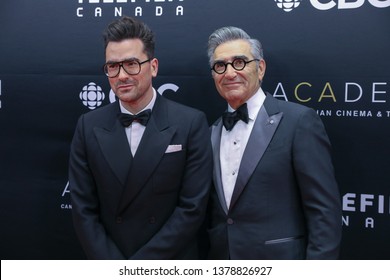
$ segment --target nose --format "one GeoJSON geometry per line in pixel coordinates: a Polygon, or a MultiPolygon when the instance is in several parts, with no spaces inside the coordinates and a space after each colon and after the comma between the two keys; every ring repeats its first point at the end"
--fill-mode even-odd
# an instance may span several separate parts
{"type": "Polygon", "coordinates": [[[124,79],[128,77],[128,75],[124,69],[122,63],[119,68],[118,78],[120,79],[124,79]]]}
{"type": "Polygon", "coordinates": [[[225,73],[225,77],[235,77],[236,75],[236,71],[231,64],[227,64],[225,73]]]}

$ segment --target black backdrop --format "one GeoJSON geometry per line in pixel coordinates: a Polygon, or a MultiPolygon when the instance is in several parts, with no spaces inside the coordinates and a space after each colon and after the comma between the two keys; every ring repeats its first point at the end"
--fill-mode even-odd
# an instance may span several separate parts
{"type": "Polygon", "coordinates": [[[155,88],[167,97],[200,109],[206,113],[211,124],[225,108],[225,104],[216,91],[209,70],[206,53],[207,40],[210,33],[221,26],[232,25],[242,27],[251,35],[260,39],[264,46],[267,69],[263,88],[279,98],[313,107],[321,115],[333,145],[335,167],[343,202],[343,224],[342,259],[390,259],[390,96],[390,0],[284,0],[103,0],[16,0],[2,0],[0,4],[0,234],[0,259],[80,259],[84,258],[73,230],[67,173],[69,147],[78,115],[109,103],[112,98],[108,82],[101,70],[104,54],[101,33],[104,27],[116,17],[123,15],[138,16],[155,31],[157,43],[156,57],[160,60],[159,74],[155,81],[155,88]]]}

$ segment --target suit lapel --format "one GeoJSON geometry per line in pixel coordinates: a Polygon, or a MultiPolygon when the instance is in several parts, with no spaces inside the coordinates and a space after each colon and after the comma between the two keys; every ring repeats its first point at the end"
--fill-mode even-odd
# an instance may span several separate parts
{"type": "Polygon", "coordinates": [[[272,138],[284,114],[278,110],[276,102],[277,100],[267,93],[267,97],[265,100],[263,105],[260,109],[254,125],[242,158],[237,179],[231,200],[230,209],[233,208],[243,190],[260,161],[272,138]]]}
{"type": "Polygon", "coordinates": [[[152,114],[133,159],[133,164],[128,176],[126,186],[123,192],[121,200],[118,207],[119,212],[125,210],[142,188],[146,182],[152,175],[170,143],[173,136],[176,130],[174,127],[169,127],[168,114],[168,109],[165,100],[158,95],[153,109],[152,114]]]}
{"type": "Polygon", "coordinates": [[[213,149],[214,163],[213,176],[214,180],[214,184],[220,203],[226,215],[228,211],[224,194],[222,183],[221,175],[220,154],[221,130],[222,132],[222,122],[220,118],[212,127],[211,138],[212,145],[213,149]]]}
{"type": "Polygon", "coordinates": [[[94,127],[94,132],[104,157],[110,166],[113,172],[121,183],[123,185],[125,184],[127,176],[132,164],[132,160],[130,148],[127,139],[124,128],[117,119],[117,115],[119,111],[119,106],[115,102],[116,106],[113,104],[106,126],[98,127],[94,127]]]}

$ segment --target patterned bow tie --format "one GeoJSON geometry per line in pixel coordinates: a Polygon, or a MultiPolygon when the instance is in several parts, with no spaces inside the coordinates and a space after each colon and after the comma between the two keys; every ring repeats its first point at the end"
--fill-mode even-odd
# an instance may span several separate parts
{"type": "Polygon", "coordinates": [[[228,131],[232,130],[236,123],[240,120],[245,121],[243,122],[248,123],[249,119],[247,107],[247,104],[245,103],[239,107],[236,111],[232,112],[224,112],[222,118],[224,127],[225,127],[227,131],[228,131]]]}
{"type": "Polygon", "coordinates": [[[123,113],[120,113],[118,116],[119,120],[124,127],[127,127],[131,125],[133,121],[136,121],[140,123],[141,125],[146,126],[149,120],[151,114],[151,110],[149,109],[144,111],[143,111],[138,114],[134,115],[127,114],[123,113]]]}

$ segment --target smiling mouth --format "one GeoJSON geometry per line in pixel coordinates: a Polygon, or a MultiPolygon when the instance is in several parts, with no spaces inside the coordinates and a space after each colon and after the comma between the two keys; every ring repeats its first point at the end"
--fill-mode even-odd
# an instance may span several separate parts
{"type": "Polygon", "coordinates": [[[121,84],[120,86],[119,84],[117,88],[120,89],[126,89],[130,88],[134,86],[133,84],[121,84]]]}
{"type": "Polygon", "coordinates": [[[235,82],[231,83],[224,83],[224,86],[229,87],[236,87],[241,85],[242,84],[238,82],[235,82]]]}

